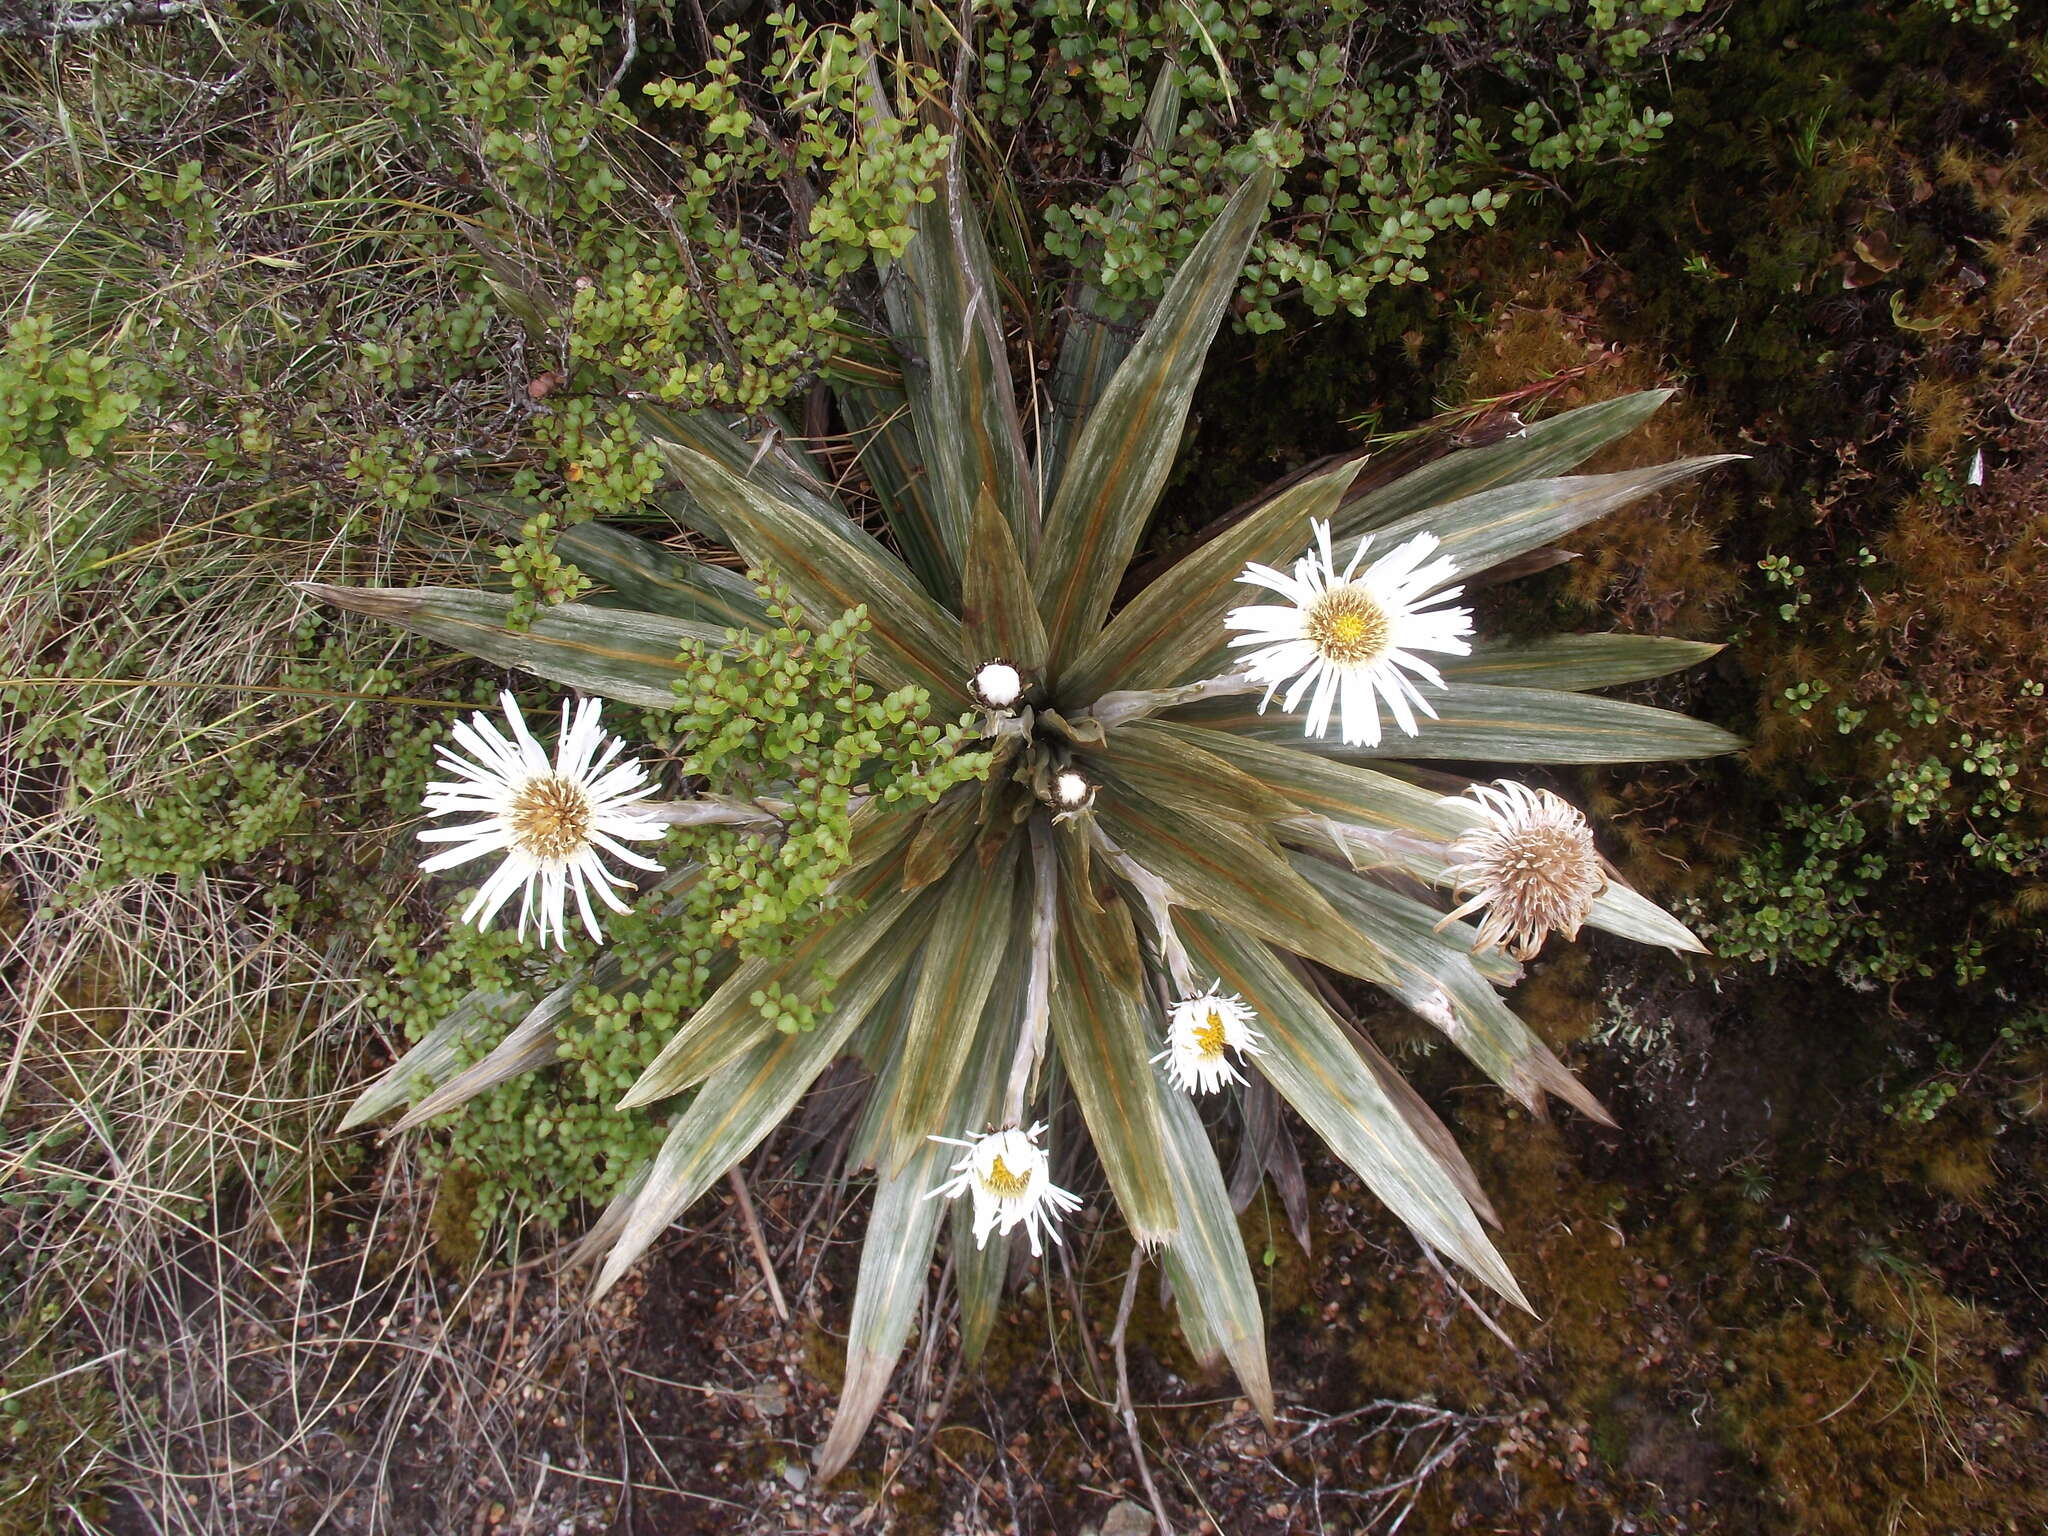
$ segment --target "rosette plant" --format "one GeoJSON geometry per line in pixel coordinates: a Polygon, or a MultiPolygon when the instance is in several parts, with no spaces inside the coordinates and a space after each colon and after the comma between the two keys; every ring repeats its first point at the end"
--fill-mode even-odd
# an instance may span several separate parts
{"type": "MultiPolygon", "coordinates": [[[[937,798],[861,804],[838,890],[844,915],[799,936],[779,958],[735,963],[630,1091],[626,1104],[673,1106],[665,1145],[625,1183],[587,1242],[608,1287],[846,1056],[867,1074],[848,1166],[875,1172],[839,1415],[819,1460],[828,1474],[844,1464],[882,1398],[948,1225],[966,1352],[980,1351],[1020,1242],[1051,1236],[1092,1161],[1135,1241],[1160,1257],[1193,1353],[1231,1366],[1261,1411],[1272,1410],[1260,1301],[1211,1133],[1239,1140],[1250,1096],[1278,1093],[1427,1248],[1526,1306],[1487,1229],[1491,1208],[1445,1127],[1335,1004],[1323,972],[1371,983],[1425,1018],[1509,1095],[1537,1110],[1551,1095],[1604,1122],[1605,1112],[1499,995],[1520,969],[1464,919],[1445,921],[1483,806],[1446,794],[1464,782],[1414,761],[1580,764],[1655,760],[1729,751],[1736,740],[1694,719],[1589,692],[1686,667],[1715,648],[1671,639],[1604,634],[1458,644],[1372,690],[1323,702],[1329,733],[1307,734],[1299,689],[1245,669],[1227,620],[1262,596],[1243,576],[1311,564],[1321,523],[1340,567],[1370,534],[1369,560],[1399,551],[1455,582],[1509,574],[1576,527],[1720,461],[1708,458],[1597,476],[1570,472],[1646,417],[1664,396],[1646,393],[1576,409],[1366,488],[1358,458],[1296,478],[1146,582],[1131,577],[1177,453],[1199,373],[1276,185],[1271,167],[1246,178],[1141,327],[1096,324],[1084,292],[1039,399],[1021,398],[1010,372],[999,283],[956,155],[878,290],[892,365],[835,390],[881,521],[857,520],[798,440],[772,426],[645,407],[641,424],[672,472],[674,509],[696,537],[780,578],[810,613],[867,612],[874,688],[921,687],[940,710],[974,718],[994,756],[990,772],[937,798]],[[812,997],[830,976],[835,990],[816,1027],[786,1034],[757,1005],[764,992],[812,997]],[[1423,708],[1370,733],[1336,725],[1405,685],[1423,708]]],[[[679,645],[763,624],[754,591],[728,571],[611,527],[581,525],[558,548],[610,592],[512,624],[512,598],[468,590],[323,590],[323,596],[560,684],[651,710],[672,705],[679,645]]],[[[1564,915],[1651,944],[1697,948],[1691,934],[1603,867],[1564,915]]],[[[456,1105],[482,1084],[545,1061],[559,997],[543,1000],[497,1051],[414,1106],[407,1124],[456,1105]]],[[[1336,664],[1371,647],[1373,612],[1357,604],[1328,620],[1336,664]]],[[[441,1037],[400,1063],[399,1076],[448,1077],[452,1055],[441,1037]]],[[[358,1119],[401,1102],[388,1081],[363,1102],[358,1119]]]]}

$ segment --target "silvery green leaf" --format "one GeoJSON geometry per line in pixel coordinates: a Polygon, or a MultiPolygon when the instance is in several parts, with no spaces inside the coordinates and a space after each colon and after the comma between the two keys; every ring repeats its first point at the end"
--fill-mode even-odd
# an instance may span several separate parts
{"type": "MultiPolygon", "coordinates": [[[[1040,433],[1038,479],[1049,495],[1081,430],[1131,347],[1137,332],[1135,319],[1086,280],[1078,277],[1070,286],[1065,318],[1046,392],[1046,426],[1040,433]]],[[[1182,94],[1178,68],[1168,59],[1158,71],[1122,174],[1125,185],[1158,172],[1179,128],[1182,94]]],[[[1083,263],[1096,259],[1093,251],[1084,254],[1083,263]]]]}
{"type": "Polygon", "coordinates": [[[888,1085],[886,1102],[878,1106],[883,1133],[874,1153],[878,1169],[886,1175],[900,1168],[940,1120],[964,1072],[984,1014],[1016,1009],[1016,993],[990,998],[999,970],[1022,949],[1022,922],[1013,920],[1018,879],[1018,839],[1013,838],[1005,854],[984,870],[976,861],[961,861],[943,883],[932,888],[930,916],[919,924],[923,932],[923,962],[896,1048],[902,1066],[888,1085]]]}
{"type": "Polygon", "coordinates": [[[925,592],[897,557],[864,531],[805,520],[774,494],[703,453],[678,448],[671,456],[672,466],[698,502],[715,508],[733,542],[753,568],[775,570],[813,614],[834,616],[860,606],[876,620],[869,633],[870,653],[865,668],[889,688],[913,682],[928,689],[943,711],[965,709],[970,701],[965,687],[971,669],[965,655],[959,623],[925,592]]]}
{"type": "Polygon", "coordinates": [[[1526,1310],[1528,1303],[1442,1158],[1415,1132],[1320,1001],[1270,949],[1201,914],[1177,914],[1176,923],[1195,963],[1256,1009],[1265,1046],[1255,1065],[1304,1119],[1426,1245],[1453,1258],[1490,1287],[1526,1310]]]}
{"type": "Polygon", "coordinates": [[[1532,641],[1475,644],[1472,655],[1436,657],[1441,675],[1465,683],[1575,691],[1602,689],[1655,678],[1702,663],[1722,651],[1724,646],[1663,637],[1618,634],[1559,634],[1532,641]]]}
{"type": "Polygon", "coordinates": [[[1166,1139],[1160,1153],[1174,1192],[1179,1227],[1163,1248],[1163,1258],[1187,1332],[1229,1359],[1248,1398],[1270,1426],[1274,1408],[1261,1301],[1248,1261],[1244,1240],[1209,1137],[1189,1097],[1168,1087],[1160,1096],[1166,1139]]]}
{"type": "Polygon", "coordinates": [[[353,1129],[406,1104],[421,1084],[436,1085],[456,1072],[463,1053],[495,1026],[495,1017],[526,998],[515,992],[481,989],[471,992],[408,1051],[363,1089],[340,1123],[339,1130],[353,1129]]]}
{"type": "Polygon", "coordinates": [[[1353,461],[1289,487],[1180,560],[1138,593],[1085,648],[1063,675],[1063,687],[1079,700],[1094,700],[1106,690],[1135,691],[1165,688],[1191,678],[1228,672],[1231,658],[1217,656],[1226,636],[1223,619],[1230,608],[1250,600],[1248,590],[1237,581],[1248,562],[1287,565],[1306,548],[1310,521],[1331,518],[1363,461],[1353,461]]]}
{"type": "Polygon", "coordinates": [[[1345,919],[1371,934],[1395,964],[1395,976],[1386,984],[1417,1014],[1435,1025],[1485,1074],[1532,1110],[1542,1112],[1544,1092],[1554,1094],[1601,1124],[1613,1125],[1612,1117],[1534,1032],[1510,1010],[1472,961],[1469,932],[1447,934],[1436,927],[1439,914],[1347,869],[1298,852],[1294,866],[1345,919]]]}
{"type": "Polygon", "coordinates": [[[1458,682],[1441,689],[1420,684],[1436,718],[1418,717],[1419,734],[1410,738],[1388,721],[1379,746],[1346,746],[1337,736],[1304,737],[1300,717],[1271,708],[1261,715],[1255,702],[1230,698],[1207,701],[1174,711],[1173,718],[1213,731],[1229,732],[1340,759],[1369,762],[1376,758],[1564,764],[1607,764],[1709,756],[1740,750],[1746,743],[1720,728],[1681,714],[1599,696],[1530,687],[1504,687],[1458,682]]]}
{"type": "Polygon", "coordinates": [[[558,986],[545,995],[488,1055],[419,1099],[387,1133],[394,1136],[457,1108],[496,1085],[553,1062],[557,1052],[557,1022],[567,1010],[581,979],[558,986]]]}
{"type": "MultiPolygon", "coordinates": [[[[820,1479],[829,1479],[844,1468],[879,1405],[919,1309],[946,1200],[931,1197],[959,1156],[959,1148],[926,1139],[895,1175],[878,1177],[856,1285],[840,1402],[830,1432],[817,1457],[820,1479]]],[[[977,1031],[973,1054],[932,1134],[959,1138],[984,1128],[994,1110],[994,1093],[1001,1076],[1001,1031],[977,1031]]]]}
{"type": "Polygon", "coordinates": [[[1019,669],[1028,681],[1043,672],[1048,659],[1048,643],[1026,569],[1007,521],[985,488],[976,498],[972,541],[966,554],[961,617],[966,634],[966,652],[978,662],[1002,659],[1019,669]]]}
{"type": "Polygon", "coordinates": [[[672,710],[677,702],[671,684],[685,674],[676,653],[685,639],[721,646],[727,626],[572,603],[539,609],[526,629],[513,629],[509,623],[515,601],[507,595],[452,588],[347,588],[305,582],[301,589],[318,600],[383,619],[494,664],[524,670],[554,682],[644,708],[672,710]]]}
{"type": "Polygon", "coordinates": [[[1522,434],[1480,447],[1458,449],[1351,500],[1343,511],[1338,530],[1348,539],[1380,528],[1410,514],[1515,483],[1564,475],[1648,419],[1676,391],[1662,389],[1631,394],[1577,408],[1533,423],[1522,434]]]}
{"type": "Polygon", "coordinates": [[[1056,675],[1093,638],[1148,522],[1177,452],[1201,364],[1236,286],[1247,249],[1261,226],[1277,175],[1267,166],[1245,182],[1169,283],[1158,308],[1082,428],[1060,477],[1033,567],[1033,582],[1047,630],[1056,675]]]}
{"type": "MultiPolygon", "coordinates": [[[[1390,550],[1414,535],[1427,532],[1440,539],[1439,554],[1450,559],[1459,573],[1477,573],[1557,539],[1628,504],[1723,464],[1739,461],[1744,455],[1710,455],[1610,474],[1527,480],[1414,511],[1381,527],[1373,536],[1375,551],[1390,550]]],[[[1340,518],[1339,544],[1353,537],[1351,522],[1340,518]]]]}
{"type": "Polygon", "coordinates": [[[624,1225],[597,1278],[594,1292],[601,1296],[636,1262],[648,1247],[719,1178],[780,1124],[815,1079],[831,1062],[865,1012],[845,998],[814,1030],[785,1034],[774,1030],[706,1079],[686,1109],[677,1117],[626,1214],[624,1225]]]}
{"type": "MultiPolygon", "coordinates": [[[[1156,1035],[1140,1005],[1140,989],[1108,976],[1093,957],[1122,943],[1105,935],[1090,946],[1083,934],[1115,920],[1112,912],[1092,912],[1080,893],[1077,879],[1061,880],[1050,1023],[1062,1066],[1123,1215],[1136,1241],[1150,1246],[1174,1235],[1179,1219],[1174,1193],[1162,1165],[1162,1082],[1150,1062],[1156,1035]]],[[[1111,899],[1104,907],[1122,908],[1121,899],[1111,899]]]]}

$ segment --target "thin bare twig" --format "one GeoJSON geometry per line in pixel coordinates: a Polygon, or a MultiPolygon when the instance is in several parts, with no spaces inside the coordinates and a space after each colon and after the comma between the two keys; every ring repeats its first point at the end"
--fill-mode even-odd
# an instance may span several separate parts
{"type": "Polygon", "coordinates": [[[1423,1255],[1441,1279],[1456,1293],[1478,1321],[1513,1353],[1520,1354],[1519,1347],[1494,1318],[1484,1311],[1462,1285],[1446,1268],[1428,1245],[1422,1244],[1423,1255]]]}
{"type": "Polygon", "coordinates": [[[790,1322],[791,1314],[779,1284],[770,1252],[766,1243],[747,1188],[739,1169],[736,1165],[728,1171],[727,1178],[735,1196],[741,1220],[763,1275],[771,1301],[779,1319],[785,1323],[790,1322]]]}
{"type": "Polygon", "coordinates": [[[1127,1273],[1117,1319],[1111,1338],[1117,1378],[1117,1407],[1129,1440],[1139,1476],[1158,1525],[1159,1536],[1173,1536],[1173,1527],[1152,1477],[1139,1431],[1134,1403],[1129,1383],[1126,1338],[1144,1259],[1143,1247],[1134,1247],[1127,1273]]]}
{"type": "Polygon", "coordinates": [[[42,39],[85,36],[119,26],[158,24],[203,11],[203,0],[108,0],[104,4],[74,3],[51,3],[45,13],[0,19],[0,38],[42,39]]]}

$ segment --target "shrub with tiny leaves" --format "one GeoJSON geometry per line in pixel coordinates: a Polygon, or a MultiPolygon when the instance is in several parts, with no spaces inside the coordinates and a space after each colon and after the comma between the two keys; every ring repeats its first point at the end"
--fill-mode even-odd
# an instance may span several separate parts
{"type": "MultiPolygon", "coordinates": [[[[750,958],[777,955],[800,918],[813,922],[836,915],[834,885],[851,856],[855,795],[885,803],[935,801],[944,791],[988,772],[990,753],[961,750],[977,731],[969,719],[935,725],[926,690],[910,685],[883,694],[857,677],[866,649],[867,613],[857,608],[813,632],[787,588],[771,577],[757,587],[765,605],[766,628],[755,631],[730,630],[722,647],[689,642],[680,653],[687,674],[675,683],[678,711],[660,722],[662,733],[688,745],[682,771],[711,792],[773,806],[777,827],[704,827],[682,834],[682,842],[704,871],[689,900],[710,936],[750,958]]],[[[816,1008],[766,989],[756,1003],[785,1030],[809,1029],[815,1021],[816,1008]]]]}
{"type": "MultiPolygon", "coordinates": [[[[660,1145],[662,1118],[644,1111],[618,1111],[615,1102],[701,997],[710,974],[710,951],[678,951],[672,929],[641,910],[612,924],[610,953],[619,966],[619,986],[577,985],[558,1029],[555,1065],[499,1084],[436,1124],[444,1133],[421,1142],[421,1164],[430,1175],[462,1174],[447,1185],[463,1201],[462,1215],[474,1237],[511,1236],[526,1222],[557,1228],[584,1202],[605,1200],[623,1173],[660,1145]]],[[[427,947],[411,925],[386,923],[375,931],[378,960],[369,979],[371,1010],[411,1040],[421,1039],[473,988],[487,989],[502,999],[486,1011],[484,1027],[458,1045],[456,1064],[472,1066],[500,1042],[530,1006],[530,990],[547,990],[574,974],[574,959],[588,959],[588,943],[579,939],[570,954],[536,963],[511,933],[453,925],[439,946],[427,947]]]]}
{"type": "MultiPolygon", "coordinates": [[[[761,577],[765,628],[728,633],[725,645],[685,644],[673,711],[644,710],[632,734],[648,751],[675,753],[681,778],[700,793],[756,803],[775,818],[758,826],[677,827],[660,847],[662,862],[674,872],[608,925],[602,974],[591,967],[599,949],[578,932],[561,954],[531,953],[511,935],[453,924],[443,945],[430,946],[410,924],[379,923],[372,1009],[412,1041],[425,1040],[465,999],[482,1000],[480,1025],[455,1042],[455,1069],[480,1063],[543,997],[566,983],[574,989],[556,1027],[554,1064],[497,1084],[435,1123],[447,1133],[426,1154],[433,1169],[463,1169],[460,1189],[474,1234],[516,1230],[524,1221],[558,1226],[578,1204],[607,1199],[624,1171],[652,1155],[666,1131],[667,1117],[617,1103],[713,988],[743,961],[781,956],[790,940],[852,915],[836,882],[849,865],[857,801],[923,804],[988,772],[989,753],[963,750],[976,729],[968,719],[935,725],[927,690],[911,685],[883,693],[859,678],[869,620],[859,609],[813,630],[782,582],[761,577]]],[[[809,1031],[828,1010],[833,977],[820,974],[805,988],[764,985],[749,1001],[783,1033],[809,1031]]]]}
{"type": "Polygon", "coordinates": [[[53,325],[48,317],[29,315],[11,323],[0,359],[0,509],[17,502],[36,488],[50,471],[93,456],[140,405],[140,396],[127,386],[128,371],[109,357],[76,347],[59,350],[53,340],[53,325]]]}
{"type": "Polygon", "coordinates": [[[1047,247],[1074,263],[1113,301],[1153,298],[1222,205],[1228,186],[1274,155],[1294,168],[1240,280],[1239,315],[1254,332],[1283,328],[1282,306],[1298,299],[1315,314],[1362,313],[1378,288],[1431,280],[1430,247],[1448,233],[1492,224],[1509,200],[1568,171],[1641,156],[1662,138],[1671,114],[1646,102],[1670,62],[1700,59],[1722,44],[1700,0],[1647,0],[1631,7],[1558,5],[1550,0],[1461,0],[1423,5],[1291,0],[1205,0],[1200,5],[1144,6],[1125,0],[998,0],[979,17],[980,112],[990,125],[1047,138],[1047,247]],[[1180,80],[1181,110],[1150,174],[1106,186],[1095,170],[1106,147],[1133,138],[1154,82],[1168,69],[1180,80]]]}

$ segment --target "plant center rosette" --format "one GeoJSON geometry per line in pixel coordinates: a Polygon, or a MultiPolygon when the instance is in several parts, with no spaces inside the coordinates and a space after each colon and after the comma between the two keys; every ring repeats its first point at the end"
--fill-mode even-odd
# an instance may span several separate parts
{"type": "MultiPolygon", "coordinates": [[[[847,1166],[874,1171],[874,1197],[852,1310],[842,1407],[820,1464],[842,1467],[885,1391],[941,1243],[950,1241],[966,1353],[979,1355],[1010,1273],[1009,1242],[1057,1240],[1086,1197],[1111,1207],[1170,1277],[1181,1326],[1200,1360],[1230,1363],[1259,1409],[1271,1413],[1261,1303],[1216,1151],[1283,1100],[1424,1243],[1516,1303],[1523,1297],[1486,1232],[1492,1209],[1450,1135],[1348,1015],[1332,977],[1369,983],[1431,1023],[1487,1077],[1532,1108],[1552,1095],[1602,1120],[1604,1111],[1500,996],[1547,937],[1588,925],[1678,949],[1699,947],[1685,928],[1614,877],[1576,809],[1515,782],[1477,789],[1445,765],[1650,762],[1739,746],[1715,727],[1597,692],[1692,665],[1716,648],[1657,637],[1590,633],[1507,643],[1479,632],[1461,594],[1597,517],[1720,462],[1710,458],[1595,476],[1573,471],[1656,409],[1659,393],[1589,404],[1391,477],[1359,455],[1296,476],[1117,603],[1166,485],[1203,361],[1279,178],[1261,168],[1231,198],[1141,326],[1102,324],[1076,304],[1049,372],[1060,410],[1018,391],[1008,328],[1041,323],[1000,307],[1031,281],[996,269],[958,163],[950,163],[872,296],[889,365],[828,381],[874,500],[858,517],[833,489],[848,476],[764,424],[638,405],[638,426],[669,469],[666,503],[696,537],[778,577],[811,615],[866,614],[863,688],[959,723],[989,756],[978,778],[861,781],[832,910],[773,957],[717,959],[718,983],[622,1100],[670,1117],[662,1149],[628,1178],[584,1247],[606,1287],[780,1123],[834,1061],[859,1063],[862,1100],[844,1142],[847,1166]],[[782,1030],[761,1001],[824,998],[812,1028],[782,1030]]],[[[553,682],[641,708],[668,708],[689,665],[678,649],[760,632],[768,620],[749,583],[628,531],[588,523],[561,534],[557,551],[610,590],[603,600],[546,608],[521,629],[508,596],[457,589],[320,593],[553,682]]],[[[516,1046],[492,1071],[542,1057],[549,1022],[538,1000],[516,1046]]],[[[727,814],[681,801],[640,807],[671,824],[727,814]]],[[[440,1067],[437,1104],[459,1104],[465,1084],[440,1067]]],[[[769,801],[729,812],[773,819],[769,801]]]]}

